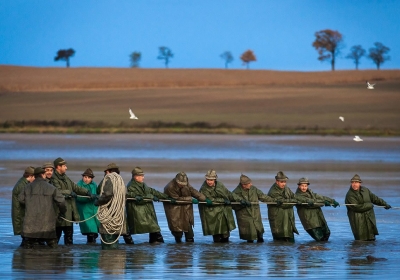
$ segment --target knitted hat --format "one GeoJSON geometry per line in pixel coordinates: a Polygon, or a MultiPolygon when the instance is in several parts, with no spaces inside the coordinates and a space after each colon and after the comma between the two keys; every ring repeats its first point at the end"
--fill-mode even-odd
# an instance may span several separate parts
{"type": "Polygon", "coordinates": [[[30,166],[26,168],[24,172],[24,174],[29,175],[34,175],[34,170],[35,168],[31,166],[30,166]]]}
{"type": "Polygon", "coordinates": [[[115,169],[119,169],[119,168],[115,163],[112,163],[108,164],[105,170],[104,171],[104,172],[108,170],[115,169]]]}
{"type": "Polygon", "coordinates": [[[66,165],[67,163],[65,160],[59,157],[60,158],[55,159],[54,161],[54,165],[55,167],[63,165],[66,165]]]}
{"type": "Polygon", "coordinates": [[[144,174],[143,170],[139,167],[135,167],[132,171],[132,175],[135,176],[140,176],[144,175],[144,174]]]}
{"type": "Polygon", "coordinates": [[[209,170],[208,170],[205,176],[206,179],[211,180],[216,180],[218,177],[216,171],[212,169],[211,169],[209,170]]]}
{"type": "Polygon", "coordinates": [[[355,174],[351,180],[351,182],[357,182],[362,183],[362,181],[359,175],[357,174],[355,174]]]}
{"type": "Polygon", "coordinates": [[[240,183],[243,184],[250,184],[252,182],[250,178],[247,176],[243,174],[241,174],[240,179],[240,183]]]}
{"type": "Polygon", "coordinates": [[[48,168],[52,168],[55,169],[54,165],[50,162],[47,162],[43,164],[42,167],[44,169],[48,168]]]}
{"type": "Polygon", "coordinates": [[[83,176],[87,176],[93,178],[95,177],[92,170],[89,168],[87,168],[82,175],[83,176]]]}
{"type": "Polygon", "coordinates": [[[284,173],[283,171],[279,171],[275,177],[276,180],[281,181],[285,181],[289,179],[284,173]]]}
{"type": "Polygon", "coordinates": [[[298,184],[297,185],[305,184],[309,185],[310,184],[308,178],[306,177],[302,177],[304,178],[300,178],[298,184]]]}
{"type": "Polygon", "coordinates": [[[42,174],[46,172],[45,171],[42,167],[36,167],[34,170],[34,175],[42,174]]]}
{"type": "Polygon", "coordinates": [[[175,180],[178,184],[185,186],[188,184],[188,178],[185,172],[181,172],[176,175],[175,180]]]}

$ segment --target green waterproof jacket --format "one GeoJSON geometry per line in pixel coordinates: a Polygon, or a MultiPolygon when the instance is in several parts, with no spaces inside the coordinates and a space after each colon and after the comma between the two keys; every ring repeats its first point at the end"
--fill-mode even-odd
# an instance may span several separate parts
{"type": "MultiPolygon", "coordinates": [[[[65,202],[67,209],[65,215],[67,220],[74,221],[79,221],[81,220],[76,206],[75,199],[70,196],[71,192],[75,192],[77,195],[88,196],[91,194],[87,189],[78,186],[65,174],[59,174],[56,170],[52,176],[51,182],[61,193],[65,198],[65,202]]],[[[57,227],[66,226],[73,226],[73,223],[66,221],[62,219],[57,219],[57,227]]]]}
{"type": "MultiPolygon", "coordinates": [[[[94,201],[89,198],[85,197],[76,197],[76,203],[81,220],[84,220],[94,216],[94,217],[82,223],[79,223],[81,233],[83,234],[94,233],[98,233],[99,222],[96,216],[98,210],[98,206],[94,206],[94,201]]],[[[97,184],[93,181],[89,184],[87,184],[81,179],[77,184],[77,185],[88,190],[93,194],[96,193],[97,188],[97,184]]]]}
{"type": "Polygon", "coordinates": [[[307,202],[311,201],[315,203],[323,204],[321,205],[315,205],[311,206],[305,205],[296,205],[298,215],[303,226],[305,230],[313,229],[319,227],[324,227],[328,228],[327,223],[324,217],[324,215],[321,209],[324,205],[324,201],[328,201],[332,204],[334,203],[334,199],[314,193],[309,187],[306,192],[302,192],[298,187],[294,196],[300,201],[304,201],[304,198],[307,202]]]}
{"type": "Polygon", "coordinates": [[[127,200],[126,204],[128,225],[129,225],[129,230],[131,234],[136,234],[149,233],[160,232],[160,227],[159,227],[153,202],[152,200],[154,196],[158,197],[160,199],[166,199],[169,197],[167,195],[147,186],[145,183],[140,183],[131,178],[127,186],[127,200]],[[134,200],[130,200],[129,198],[135,198],[136,196],[140,196],[145,200],[138,202],[134,200]]]}
{"type": "Polygon", "coordinates": [[[366,187],[360,186],[359,191],[355,191],[350,187],[346,195],[345,202],[347,204],[357,204],[355,205],[346,205],[347,209],[347,213],[351,227],[355,240],[370,240],[375,238],[375,235],[379,234],[376,224],[376,220],[374,210],[373,211],[374,204],[380,206],[386,206],[387,204],[384,200],[375,195],[366,187]]]}
{"type": "MultiPolygon", "coordinates": [[[[245,240],[257,240],[257,233],[264,234],[264,228],[262,223],[262,219],[259,204],[252,204],[251,207],[247,207],[239,205],[234,205],[233,208],[235,212],[238,225],[240,239],[245,240]]],[[[255,186],[251,186],[249,190],[244,189],[240,184],[234,189],[233,193],[237,195],[242,199],[251,202],[274,202],[275,200],[264,193],[255,186]]]]}
{"type": "MultiPolygon", "coordinates": [[[[281,238],[291,238],[295,237],[293,233],[299,234],[295,226],[295,219],[294,212],[293,208],[294,204],[283,204],[279,206],[271,204],[268,204],[268,217],[271,231],[274,237],[281,238]]],[[[269,196],[284,203],[296,203],[295,195],[286,185],[282,190],[275,182],[271,187],[268,193],[269,196]]]]}
{"type": "Polygon", "coordinates": [[[173,204],[168,202],[164,202],[164,208],[168,223],[169,231],[182,232],[187,232],[190,230],[190,226],[194,227],[194,217],[192,199],[193,197],[201,201],[205,201],[206,197],[201,193],[195,189],[189,184],[181,187],[177,184],[175,178],[166,185],[164,189],[164,193],[169,197],[174,199],[178,201],[185,201],[188,203],[181,203],[173,204]]]}
{"type": "Polygon", "coordinates": [[[213,203],[212,207],[203,204],[199,204],[199,212],[202,224],[203,236],[209,235],[224,234],[236,229],[236,225],[234,219],[231,205],[227,205],[223,204],[225,200],[234,201],[240,201],[240,197],[235,194],[231,193],[221,182],[215,181],[215,187],[209,187],[205,180],[200,189],[200,193],[204,194],[206,198],[210,199],[213,203]],[[223,203],[221,204],[213,204],[215,203],[223,203]]]}
{"type": "Polygon", "coordinates": [[[12,222],[14,235],[21,235],[23,223],[23,221],[25,213],[25,209],[24,205],[19,203],[18,197],[20,193],[24,190],[25,186],[29,183],[27,179],[25,177],[21,177],[15,185],[12,191],[12,212],[11,210],[12,216],[12,222]]]}

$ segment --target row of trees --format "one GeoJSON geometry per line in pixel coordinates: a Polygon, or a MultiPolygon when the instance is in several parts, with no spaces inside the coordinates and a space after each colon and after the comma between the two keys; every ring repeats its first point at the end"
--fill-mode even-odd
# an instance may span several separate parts
{"type": "MultiPolygon", "coordinates": [[[[331,70],[334,71],[336,59],[341,52],[343,46],[343,36],[337,31],[326,29],[315,33],[316,38],[312,45],[317,51],[319,55],[317,60],[324,61],[330,61],[331,65],[331,70]]],[[[376,42],[373,47],[369,49],[368,55],[366,55],[366,50],[360,45],[351,46],[350,53],[346,55],[346,58],[354,61],[357,71],[361,58],[365,56],[373,61],[379,71],[381,65],[391,57],[386,54],[391,50],[380,42],[376,42]]],[[[157,58],[164,61],[165,68],[168,68],[169,63],[174,55],[168,47],[160,46],[157,58]]],[[[67,67],[70,67],[69,58],[75,55],[75,50],[71,49],[59,50],[54,60],[57,61],[61,60],[66,62],[67,67]]],[[[239,57],[248,70],[251,62],[257,61],[255,54],[252,50],[247,50],[239,57]]],[[[140,52],[134,51],[130,56],[131,67],[138,67],[142,56],[140,52]]],[[[226,51],[219,56],[224,60],[225,68],[228,68],[228,65],[233,62],[234,58],[230,51],[226,51]]]]}
{"type": "MultiPolygon", "coordinates": [[[[335,69],[335,63],[336,57],[340,54],[343,47],[343,38],[342,34],[337,31],[326,29],[327,30],[322,30],[315,33],[316,38],[312,45],[318,52],[319,55],[318,60],[323,61],[330,60],[331,66],[331,70],[334,71],[335,69]]],[[[386,61],[391,59],[387,54],[390,50],[390,49],[379,42],[375,42],[374,47],[370,48],[367,57],[372,60],[379,70],[381,65],[386,61]]],[[[360,63],[360,59],[364,56],[366,56],[366,50],[360,45],[356,45],[351,47],[350,52],[346,57],[347,59],[351,59],[354,61],[357,70],[360,63]]]]}

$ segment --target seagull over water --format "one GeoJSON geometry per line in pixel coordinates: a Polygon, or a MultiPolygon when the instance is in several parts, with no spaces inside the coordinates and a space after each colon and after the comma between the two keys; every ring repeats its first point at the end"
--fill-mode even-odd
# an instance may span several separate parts
{"type": "Polygon", "coordinates": [[[367,81],[366,80],[367,88],[370,89],[374,89],[374,85],[376,84],[371,84],[367,81]]]}
{"type": "Polygon", "coordinates": [[[129,109],[130,119],[138,119],[132,111],[130,107],[129,109]]]}
{"type": "Polygon", "coordinates": [[[363,141],[363,139],[362,139],[358,136],[356,135],[353,139],[354,141],[359,142],[363,141]]]}
{"type": "Polygon", "coordinates": [[[344,121],[344,117],[340,116],[339,118],[343,123],[344,121]]]}

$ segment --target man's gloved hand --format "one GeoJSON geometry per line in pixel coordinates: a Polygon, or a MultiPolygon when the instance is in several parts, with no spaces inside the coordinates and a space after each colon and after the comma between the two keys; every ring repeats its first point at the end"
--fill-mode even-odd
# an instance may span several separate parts
{"type": "Polygon", "coordinates": [[[212,206],[213,205],[212,201],[208,198],[206,198],[205,202],[206,200],[206,203],[207,206],[212,206]]]}
{"type": "Polygon", "coordinates": [[[192,198],[192,203],[194,204],[198,204],[199,202],[196,198],[192,198]]]}
{"type": "Polygon", "coordinates": [[[72,190],[69,196],[73,198],[76,198],[77,196],[78,195],[74,192],[72,190]]]}
{"type": "Polygon", "coordinates": [[[334,199],[333,204],[334,209],[335,208],[339,206],[340,208],[340,204],[336,201],[334,199]]]}
{"type": "Polygon", "coordinates": [[[99,203],[99,199],[97,199],[99,198],[95,199],[93,203],[95,206],[99,206],[100,204],[99,203]]]}
{"type": "Polygon", "coordinates": [[[324,206],[329,207],[331,206],[331,203],[329,201],[325,200],[324,202],[324,206]]]}
{"type": "Polygon", "coordinates": [[[224,199],[224,204],[226,205],[230,205],[231,203],[231,201],[227,199],[224,199]]]}
{"type": "Polygon", "coordinates": [[[308,200],[307,202],[308,206],[314,206],[314,201],[312,200],[308,200]]]}
{"type": "Polygon", "coordinates": [[[294,203],[296,203],[296,205],[303,205],[303,202],[298,200],[293,200],[294,203]]]}
{"type": "Polygon", "coordinates": [[[143,201],[143,197],[141,196],[135,196],[135,198],[136,202],[140,202],[143,201]]]}
{"type": "Polygon", "coordinates": [[[277,206],[282,206],[283,204],[284,203],[280,200],[277,200],[275,201],[277,206]]]}
{"type": "Polygon", "coordinates": [[[392,208],[389,204],[385,204],[387,205],[383,208],[387,210],[391,208],[392,208]]]}
{"type": "Polygon", "coordinates": [[[90,194],[90,199],[93,201],[99,198],[98,197],[96,194],[95,194],[90,194]]]}
{"type": "Polygon", "coordinates": [[[245,200],[241,200],[240,202],[242,206],[250,207],[251,205],[251,203],[249,201],[245,200]]]}
{"type": "Polygon", "coordinates": [[[177,204],[177,203],[176,199],[172,198],[167,198],[169,199],[171,204],[177,204]]]}
{"type": "Polygon", "coordinates": [[[158,202],[159,202],[159,198],[157,196],[153,196],[153,201],[158,202]]]}

